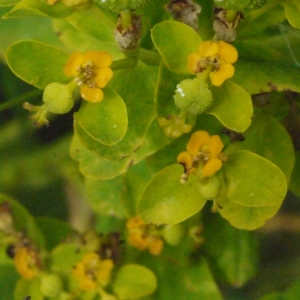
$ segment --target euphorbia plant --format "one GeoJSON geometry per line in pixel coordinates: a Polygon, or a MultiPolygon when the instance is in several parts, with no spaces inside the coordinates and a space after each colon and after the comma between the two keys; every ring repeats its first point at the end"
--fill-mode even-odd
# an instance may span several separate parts
{"type": "MultiPolygon", "coordinates": [[[[0,241],[2,266],[9,265],[13,273],[14,299],[105,299],[224,299],[217,282],[240,287],[256,275],[257,244],[253,230],[261,227],[279,211],[288,189],[299,196],[298,157],[294,131],[290,130],[289,116],[291,109],[298,115],[299,67],[297,55],[300,7],[296,1],[228,0],[221,1],[185,0],[164,2],[160,0],[138,1],[83,1],[1,0],[0,5],[9,7],[3,17],[13,22],[24,16],[29,23],[38,16],[47,17],[53,26],[46,26],[43,40],[20,39],[17,33],[5,52],[5,61],[15,75],[41,91],[43,104],[39,105],[30,93],[4,104],[3,108],[17,104],[32,112],[29,118],[36,127],[51,126],[60,122],[53,114],[72,114],[73,128],[66,134],[71,157],[78,163],[74,171],[65,157],[57,165],[59,178],[84,186],[80,201],[88,203],[92,212],[89,222],[76,231],[68,224],[55,220],[34,218],[15,200],[3,194],[0,198],[0,241]],[[216,252],[217,234],[228,240],[220,254],[216,252]],[[229,250],[236,269],[224,264],[229,250]],[[289,96],[290,107],[284,102],[289,96]],[[58,37],[53,38],[52,29],[58,37]]],[[[60,152],[66,146],[65,142],[54,151],[60,152]]],[[[84,211],[76,217],[84,218],[84,211]]],[[[51,155],[46,152],[45,161],[51,155]]]]}

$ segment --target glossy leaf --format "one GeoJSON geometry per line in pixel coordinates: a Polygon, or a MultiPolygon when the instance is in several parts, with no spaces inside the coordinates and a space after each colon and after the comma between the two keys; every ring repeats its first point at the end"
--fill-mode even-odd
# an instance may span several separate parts
{"type": "Polygon", "coordinates": [[[38,247],[43,248],[44,244],[44,237],[43,237],[41,232],[33,218],[29,213],[21,204],[14,200],[2,194],[0,194],[0,203],[4,203],[6,202],[9,204],[11,211],[13,219],[15,229],[20,232],[25,231],[30,239],[35,243],[38,247]]]}
{"type": "Polygon", "coordinates": [[[242,132],[246,130],[250,125],[253,112],[252,104],[250,95],[238,85],[231,81],[227,80],[219,87],[212,86],[211,89],[213,96],[213,103],[206,111],[206,113],[214,115],[224,126],[228,128],[238,132],[242,132]]]}
{"type": "Polygon", "coordinates": [[[194,29],[180,22],[174,21],[165,21],[160,23],[159,23],[154,26],[151,33],[153,42],[158,51],[163,58],[165,63],[170,70],[176,72],[188,74],[187,64],[188,60],[188,55],[194,52],[197,52],[199,47],[202,42],[200,36],[196,33],[194,29]]]}
{"type": "Polygon", "coordinates": [[[9,66],[16,75],[26,82],[38,88],[43,89],[51,82],[65,82],[67,79],[63,72],[64,66],[68,58],[68,54],[56,48],[36,41],[32,41],[21,41],[14,43],[8,47],[6,54],[6,59],[9,66]]]}
{"type": "Polygon", "coordinates": [[[251,125],[244,134],[245,139],[243,142],[233,143],[228,147],[226,149],[226,153],[233,152],[239,150],[248,150],[257,154],[271,161],[279,167],[285,175],[287,182],[289,181],[295,160],[294,155],[294,147],[290,136],[283,126],[274,118],[270,115],[264,114],[259,114],[254,117],[251,125]]]}
{"type": "Polygon", "coordinates": [[[113,286],[113,290],[120,300],[125,300],[136,299],[150,294],[154,292],[157,286],[156,278],[153,272],[146,267],[135,264],[127,264],[122,267],[118,272],[112,286],[113,286]]]}
{"type": "Polygon", "coordinates": [[[47,16],[55,18],[64,18],[73,13],[75,10],[66,6],[61,2],[59,2],[54,5],[49,5],[48,3],[37,0],[22,0],[16,4],[10,12],[6,14],[3,18],[13,18],[24,17],[43,16],[47,16]]]}
{"type": "Polygon", "coordinates": [[[178,164],[173,164],[173,165],[166,167],[157,173],[152,179],[143,192],[137,207],[138,212],[145,221],[149,223],[160,224],[167,224],[172,225],[183,221],[195,214],[205,205],[206,199],[201,196],[197,188],[197,178],[190,176],[188,180],[185,184],[180,184],[180,177],[183,172],[182,166],[178,164]]]}
{"type": "Polygon", "coordinates": [[[108,88],[104,89],[104,99],[98,103],[91,103],[84,100],[79,110],[75,115],[76,120],[83,130],[95,140],[100,143],[110,146],[116,144],[121,141],[125,134],[126,134],[128,123],[126,106],[122,98],[116,93],[108,88]]]}
{"type": "Polygon", "coordinates": [[[281,170],[274,164],[268,160],[251,152],[244,150],[228,155],[228,161],[223,165],[223,169],[227,190],[227,196],[230,201],[237,204],[248,207],[261,207],[279,205],[281,204],[287,191],[287,186],[285,177],[281,170]]]}
{"type": "Polygon", "coordinates": [[[256,274],[258,261],[257,260],[257,243],[255,235],[251,232],[236,229],[229,224],[217,214],[208,213],[204,215],[204,223],[203,236],[205,240],[209,242],[203,244],[203,251],[208,258],[214,274],[217,279],[222,282],[227,283],[236,287],[241,287],[256,274]],[[218,246],[222,244],[222,248],[218,246]],[[227,264],[229,260],[231,264],[227,264]]]}
{"type": "Polygon", "coordinates": [[[95,179],[106,180],[111,179],[127,171],[128,168],[131,164],[131,157],[124,158],[119,160],[110,160],[99,156],[93,153],[84,147],[77,135],[75,133],[71,144],[70,151],[72,158],[79,162],[79,169],[81,173],[85,176],[89,178],[95,179]]]}

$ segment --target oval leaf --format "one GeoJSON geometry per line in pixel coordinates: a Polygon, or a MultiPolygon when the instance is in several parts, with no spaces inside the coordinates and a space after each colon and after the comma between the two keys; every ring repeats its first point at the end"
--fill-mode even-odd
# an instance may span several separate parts
{"type": "Polygon", "coordinates": [[[285,177],[281,170],[274,164],[268,160],[251,152],[244,150],[228,155],[228,161],[224,163],[223,169],[227,190],[227,196],[230,201],[243,206],[250,207],[260,207],[277,205],[281,204],[287,191],[287,185],[285,177]]]}
{"type": "Polygon", "coordinates": [[[188,67],[188,58],[189,54],[193,53],[198,51],[199,46],[202,42],[201,38],[196,32],[196,31],[189,26],[177,21],[164,21],[154,26],[151,32],[152,39],[155,46],[163,58],[168,68],[172,71],[189,74],[188,67]]]}
{"type": "Polygon", "coordinates": [[[212,86],[211,89],[213,96],[213,103],[206,111],[206,113],[214,115],[224,126],[232,130],[239,132],[244,132],[250,125],[253,112],[251,97],[246,91],[232,81],[227,80],[219,87],[212,86]]]}
{"type": "Polygon", "coordinates": [[[129,264],[124,266],[119,270],[115,279],[113,283],[113,290],[120,300],[135,299],[148,295],[154,292],[157,287],[157,282],[156,277],[152,271],[145,267],[135,264],[129,264]]]}
{"type": "Polygon", "coordinates": [[[54,47],[35,41],[31,41],[21,41],[14,43],[8,47],[6,54],[6,60],[13,73],[26,82],[38,88],[43,89],[51,82],[65,82],[67,79],[63,72],[64,66],[68,58],[68,54],[54,47]]]}
{"type": "Polygon", "coordinates": [[[248,207],[237,204],[231,201],[225,196],[224,196],[217,199],[217,201],[219,208],[218,210],[222,217],[228,220],[231,225],[239,229],[254,230],[264,225],[266,221],[272,218],[276,214],[280,207],[281,203],[273,205],[257,207],[248,207]]]}
{"type": "Polygon", "coordinates": [[[173,164],[173,165],[166,167],[156,174],[152,179],[143,192],[137,207],[137,209],[143,219],[147,222],[157,224],[167,224],[172,225],[183,221],[195,214],[205,205],[206,199],[201,196],[197,188],[198,180],[196,177],[190,176],[188,180],[185,184],[180,184],[180,177],[183,172],[182,166],[178,164],[173,164]]]}
{"type": "Polygon", "coordinates": [[[126,106],[122,98],[116,93],[110,89],[106,88],[104,92],[104,100],[98,103],[92,103],[85,101],[82,104],[79,110],[75,115],[76,117],[76,121],[85,131],[85,132],[95,140],[100,143],[111,146],[120,142],[126,133],[128,125],[128,122],[126,106]]]}

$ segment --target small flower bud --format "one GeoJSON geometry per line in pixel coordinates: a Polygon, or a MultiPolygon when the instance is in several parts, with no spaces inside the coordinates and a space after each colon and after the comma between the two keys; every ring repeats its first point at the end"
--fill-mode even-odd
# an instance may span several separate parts
{"type": "Polygon", "coordinates": [[[187,79],[183,80],[179,85],[178,83],[175,93],[174,98],[176,106],[181,110],[194,115],[203,113],[212,103],[213,99],[212,94],[210,90],[207,85],[202,83],[196,78],[194,79],[187,79]]]}
{"type": "Polygon", "coordinates": [[[47,107],[47,111],[57,114],[64,114],[70,111],[73,106],[74,102],[73,95],[73,90],[69,85],[56,82],[52,82],[46,86],[43,96],[43,101],[47,107]]]}
{"type": "Polygon", "coordinates": [[[181,224],[177,224],[175,225],[171,225],[173,226],[168,225],[163,228],[163,237],[166,242],[167,243],[172,246],[177,246],[181,241],[184,235],[184,229],[182,225],[181,224]]]}

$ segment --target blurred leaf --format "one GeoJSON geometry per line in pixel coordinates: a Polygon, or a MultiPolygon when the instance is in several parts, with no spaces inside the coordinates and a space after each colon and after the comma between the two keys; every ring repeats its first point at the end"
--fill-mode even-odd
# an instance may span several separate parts
{"type": "Polygon", "coordinates": [[[137,207],[138,212],[147,223],[152,223],[157,225],[164,224],[172,225],[183,221],[195,214],[205,205],[206,199],[201,196],[197,188],[197,178],[192,176],[189,177],[188,181],[184,184],[180,184],[180,178],[183,172],[182,166],[178,164],[174,164],[164,168],[155,175],[146,187],[142,194],[137,207]]]}
{"type": "Polygon", "coordinates": [[[10,198],[2,194],[0,194],[0,203],[2,203],[7,202],[10,206],[15,228],[18,231],[25,231],[28,236],[38,247],[43,248],[44,246],[44,238],[34,219],[33,218],[25,208],[19,203],[17,201],[10,198]]]}
{"type": "Polygon", "coordinates": [[[180,22],[172,21],[165,21],[155,25],[152,30],[152,39],[154,44],[158,51],[162,56],[166,65],[172,71],[188,74],[189,73],[187,68],[188,64],[188,55],[194,52],[197,52],[199,47],[202,42],[200,36],[196,33],[194,29],[180,22]]]}
{"type": "Polygon", "coordinates": [[[243,132],[250,126],[253,112],[252,104],[250,95],[238,85],[231,81],[227,80],[219,87],[212,86],[211,89],[213,96],[213,102],[211,106],[206,110],[206,113],[211,114],[218,118],[221,123],[226,127],[232,130],[239,132],[243,132]]]}
{"type": "Polygon", "coordinates": [[[0,286],[0,299],[3,300],[12,300],[14,295],[13,293],[16,283],[19,278],[19,274],[17,273],[14,265],[0,265],[0,282],[2,283],[0,286]]]}
{"type": "Polygon", "coordinates": [[[88,200],[93,210],[97,213],[101,215],[107,215],[114,216],[120,218],[126,217],[127,215],[122,202],[122,195],[124,188],[124,184],[121,176],[108,180],[97,180],[86,177],[85,184],[87,195],[88,200]]]}
{"type": "Polygon", "coordinates": [[[105,88],[104,93],[105,95],[104,100],[98,103],[91,103],[87,101],[83,101],[79,110],[74,116],[76,121],[81,127],[90,137],[98,142],[108,146],[111,146],[120,142],[126,133],[128,124],[126,106],[122,98],[116,93],[109,88],[105,88]]]}
{"type": "Polygon", "coordinates": [[[55,18],[64,18],[73,13],[75,10],[66,6],[61,2],[59,2],[54,5],[49,5],[48,3],[37,0],[22,0],[16,4],[12,9],[12,10],[3,16],[4,19],[11,18],[29,17],[40,16],[47,16],[55,18]]]}
{"type": "Polygon", "coordinates": [[[37,277],[29,281],[24,279],[19,279],[15,288],[14,293],[14,298],[15,300],[24,299],[28,296],[31,296],[31,299],[38,300],[42,300],[45,298],[42,294],[40,290],[40,278],[37,277]]]}
{"type": "Polygon", "coordinates": [[[299,17],[300,11],[300,3],[296,0],[286,0],[288,1],[284,1],[283,3],[285,14],[289,22],[293,27],[300,28],[300,21],[299,17]]]}
{"type": "Polygon", "coordinates": [[[54,218],[48,217],[37,217],[36,221],[45,239],[46,247],[47,250],[50,250],[63,241],[69,234],[73,232],[73,230],[68,223],[59,220],[54,218]]]}
{"type": "Polygon", "coordinates": [[[145,296],[154,292],[157,286],[157,281],[155,276],[153,272],[145,267],[135,264],[127,264],[122,267],[118,272],[114,281],[113,282],[113,289],[114,293],[118,296],[118,299],[123,300],[136,299],[145,296]]]}
{"type": "Polygon", "coordinates": [[[82,174],[88,178],[106,180],[111,179],[127,171],[128,168],[131,164],[131,157],[129,157],[117,160],[110,160],[97,155],[88,150],[81,142],[77,135],[75,134],[72,141],[71,145],[70,150],[71,157],[79,162],[79,169],[82,174]]]}
{"type": "Polygon", "coordinates": [[[239,230],[231,226],[217,214],[210,214],[204,214],[204,227],[202,235],[203,235],[205,241],[202,247],[210,262],[210,266],[214,272],[215,277],[220,281],[227,283],[236,287],[241,287],[256,274],[258,261],[257,242],[253,233],[245,230],[239,230]],[[218,246],[222,244],[222,248],[218,246]]]}
{"type": "Polygon", "coordinates": [[[54,47],[35,41],[19,41],[9,46],[6,53],[7,62],[12,71],[19,77],[26,82],[38,88],[43,89],[51,82],[65,82],[67,79],[63,72],[64,66],[69,56],[64,52],[54,47]]]}

